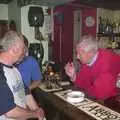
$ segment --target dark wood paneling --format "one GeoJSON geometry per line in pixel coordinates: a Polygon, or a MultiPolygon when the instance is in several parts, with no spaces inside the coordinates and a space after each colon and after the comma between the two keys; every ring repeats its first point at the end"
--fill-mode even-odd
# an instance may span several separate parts
{"type": "Polygon", "coordinates": [[[8,21],[4,20],[0,20],[0,37],[1,39],[8,30],[8,21]]]}
{"type": "Polygon", "coordinates": [[[0,4],[7,4],[13,0],[0,0],[0,4]]]}
{"type": "Polygon", "coordinates": [[[82,4],[88,6],[97,7],[98,8],[102,8],[115,9],[120,9],[120,0],[77,0],[77,4],[82,4]]]}

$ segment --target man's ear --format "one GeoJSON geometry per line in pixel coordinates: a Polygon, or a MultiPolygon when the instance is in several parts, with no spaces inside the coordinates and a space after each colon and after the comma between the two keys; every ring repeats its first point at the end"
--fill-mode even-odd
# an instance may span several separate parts
{"type": "Polygon", "coordinates": [[[18,48],[14,46],[15,47],[11,47],[10,52],[13,54],[17,54],[18,50],[18,48]]]}
{"type": "Polygon", "coordinates": [[[95,50],[91,50],[90,52],[89,50],[89,55],[93,57],[94,56],[96,55],[96,51],[95,50]]]}

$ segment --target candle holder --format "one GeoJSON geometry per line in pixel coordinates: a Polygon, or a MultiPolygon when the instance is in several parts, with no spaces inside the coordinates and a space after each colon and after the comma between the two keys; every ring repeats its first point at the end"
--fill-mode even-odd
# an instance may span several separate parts
{"type": "Polygon", "coordinates": [[[58,73],[55,74],[53,73],[49,74],[46,74],[44,77],[44,81],[46,89],[59,89],[60,87],[59,83],[60,81],[60,77],[58,73]]]}

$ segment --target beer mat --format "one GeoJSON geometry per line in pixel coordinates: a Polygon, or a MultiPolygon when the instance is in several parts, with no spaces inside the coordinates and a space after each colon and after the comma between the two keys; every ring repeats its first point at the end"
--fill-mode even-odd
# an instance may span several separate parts
{"type": "Polygon", "coordinates": [[[58,91],[63,89],[60,87],[55,88],[47,89],[45,84],[43,82],[39,87],[42,91],[47,92],[53,92],[58,91]]]}
{"type": "MultiPolygon", "coordinates": [[[[71,104],[77,107],[77,108],[91,116],[97,120],[120,120],[120,113],[114,111],[109,108],[102,105],[89,99],[85,98],[82,102],[76,103],[69,103],[71,104]]],[[[64,90],[66,91],[62,91],[54,92],[55,95],[66,101],[66,94],[72,91],[73,90],[64,90]]]]}

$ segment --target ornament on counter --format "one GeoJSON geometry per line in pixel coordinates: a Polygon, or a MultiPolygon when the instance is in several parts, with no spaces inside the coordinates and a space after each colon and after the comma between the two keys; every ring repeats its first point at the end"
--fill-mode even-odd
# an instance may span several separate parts
{"type": "Polygon", "coordinates": [[[48,89],[59,89],[60,87],[60,83],[59,85],[60,79],[60,75],[57,73],[50,72],[49,74],[45,74],[44,77],[44,82],[47,90],[48,89]]]}
{"type": "Polygon", "coordinates": [[[58,67],[55,63],[54,61],[48,61],[50,62],[45,62],[44,66],[44,70],[45,70],[43,74],[44,78],[44,82],[46,87],[46,89],[59,89],[60,87],[60,83],[59,85],[60,81],[60,75],[57,67],[58,67]]]}

